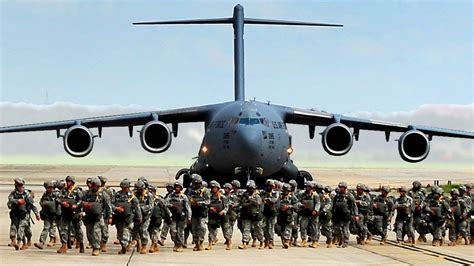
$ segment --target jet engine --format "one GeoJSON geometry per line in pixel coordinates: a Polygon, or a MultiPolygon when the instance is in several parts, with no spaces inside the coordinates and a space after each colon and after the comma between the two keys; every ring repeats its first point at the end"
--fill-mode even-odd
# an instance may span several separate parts
{"type": "Polygon", "coordinates": [[[140,140],[143,148],[147,151],[153,153],[161,153],[165,151],[170,147],[172,138],[170,129],[167,125],[160,121],[151,121],[144,125],[140,133],[140,140]]]}
{"type": "Polygon", "coordinates": [[[63,137],[65,151],[69,154],[74,157],[83,157],[89,154],[92,150],[94,142],[94,137],[92,133],[88,128],[81,125],[76,125],[67,129],[63,137]]]}
{"type": "Polygon", "coordinates": [[[324,149],[327,153],[331,155],[338,156],[344,155],[349,152],[353,144],[353,135],[349,128],[345,125],[340,123],[333,123],[326,128],[322,134],[322,144],[324,149]]]}
{"type": "Polygon", "coordinates": [[[401,158],[405,161],[414,163],[419,162],[425,159],[428,155],[430,148],[430,143],[426,135],[420,131],[416,130],[410,130],[401,135],[398,141],[398,148],[401,158]]]}

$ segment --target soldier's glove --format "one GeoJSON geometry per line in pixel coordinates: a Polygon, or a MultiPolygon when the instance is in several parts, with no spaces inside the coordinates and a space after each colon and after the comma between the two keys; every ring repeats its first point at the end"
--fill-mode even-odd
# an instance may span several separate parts
{"type": "Polygon", "coordinates": [[[70,205],[67,201],[63,201],[65,202],[62,202],[62,206],[66,208],[69,208],[70,206],[70,205]]]}
{"type": "Polygon", "coordinates": [[[312,216],[315,217],[317,217],[319,214],[319,212],[315,210],[312,211],[312,216]]]}
{"type": "Polygon", "coordinates": [[[112,223],[112,218],[108,218],[107,223],[109,225],[113,224],[112,223]]]}
{"type": "Polygon", "coordinates": [[[220,211],[222,212],[219,212],[220,217],[221,216],[225,216],[225,212],[224,211],[220,211]]]}
{"type": "Polygon", "coordinates": [[[217,208],[215,207],[210,207],[210,212],[213,213],[217,212],[217,208]]]}
{"type": "Polygon", "coordinates": [[[18,199],[17,203],[18,201],[18,205],[25,205],[26,203],[24,199],[22,198],[20,199],[18,199]]]}
{"type": "Polygon", "coordinates": [[[359,216],[353,216],[354,221],[358,222],[359,220],[359,216]]]}

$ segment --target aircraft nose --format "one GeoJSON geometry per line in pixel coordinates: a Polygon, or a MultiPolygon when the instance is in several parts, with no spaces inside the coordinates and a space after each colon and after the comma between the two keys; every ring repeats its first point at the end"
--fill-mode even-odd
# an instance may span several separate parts
{"type": "Polygon", "coordinates": [[[240,156],[242,160],[241,161],[245,162],[249,166],[253,166],[260,157],[262,142],[262,136],[260,131],[254,130],[250,130],[238,130],[236,136],[236,142],[235,142],[238,152],[238,156],[240,156]]]}

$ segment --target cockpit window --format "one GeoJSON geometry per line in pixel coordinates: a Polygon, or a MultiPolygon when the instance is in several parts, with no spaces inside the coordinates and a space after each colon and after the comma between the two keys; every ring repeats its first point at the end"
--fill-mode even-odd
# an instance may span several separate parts
{"type": "Polygon", "coordinates": [[[247,125],[251,125],[260,124],[260,120],[257,118],[251,118],[245,117],[247,118],[240,118],[239,123],[242,124],[247,125]]]}

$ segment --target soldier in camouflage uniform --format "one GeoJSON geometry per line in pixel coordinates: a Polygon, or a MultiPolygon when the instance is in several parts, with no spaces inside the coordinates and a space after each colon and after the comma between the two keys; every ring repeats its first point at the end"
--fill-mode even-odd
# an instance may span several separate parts
{"type": "MultiPolygon", "coordinates": [[[[163,224],[161,232],[160,239],[158,242],[159,245],[164,246],[165,241],[167,236],[169,232],[169,228],[171,221],[171,219],[167,220],[169,221],[165,220],[165,221],[163,224]]],[[[165,202],[169,196],[174,190],[174,184],[172,183],[167,183],[166,186],[166,194],[164,197],[165,202]]],[[[173,238],[172,241],[174,241],[173,238]]]]}
{"type": "MultiPolygon", "coordinates": [[[[294,210],[296,211],[293,211],[293,224],[292,235],[290,241],[290,245],[298,247],[301,245],[298,243],[299,229],[300,225],[299,224],[299,214],[298,210],[294,210]]],[[[297,186],[297,181],[293,179],[289,181],[289,184],[291,189],[290,193],[299,201],[299,198],[300,192],[297,186]]]]}
{"type": "Polygon", "coordinates": [[[146,254],[147,252],[146,248],[148,243],[149,235],[148,228],[150,223],[152,211],[154,206],[154,201],[153,197],[146,187],[145,183],[143,179],[140,180],[135,183],[135,197],[138,199],[142,215],[142,221],[140,224],[136,219],[134,222],[134,227],[132,233],[132,238],[137,241],[137,250],[142,254],[146,254]]]}
{"type": "MultiPolygon", "coordinates": [[[[239,204],[241,208],[240,218],[242,219],[242,243],[239,247],[239,249],[246,249],[249,243],[251,236],[251,230],[253,229],[256,238],[263,244],[263,235],[261,225],[262,216],[261,209],[262,201],[260,197],[257,192],[256,187],[255,181],[249,180],[246,187],[246,191],[241,196],[239,204]]],[[[263,248],[263,245],[260,246],[263,248]]]]}
{"type": "Polygon", "coordinates": [[[273,180],[267,180],[265,190],[260,193],[260,196],[263,203],[263,212],[262,210],[263,218],[262,225],[264,234],[265,242],[265,248],[267,247],[272,250],[274,244],[273,240],[275,232],[276,217],[278,213],[277,209],[275,205],[277,202],[279,197],[279,193],[273,190],[275,184],[273,180]]]}
{"type": "Polygon", "coordinates": [[[192,215],[192,228],[193,242],[195,245],[192,251],[200,251],[204,250],[203,243],[206,232],[209,202],[210,194],[208,189],[202,186],[202,177],[196,174],[192,174],[192,186],[185,192],[188,197],[191,205],[192,215]]]}
{"type": "Polygon", "coordinates": [[[226,196],[221,194],[220,185],[217,181],[213,180],[210,183],[211,191],[208,218],[208,226],[209,234],[208,236],[209,244],[206,250],[212,250],[214,244],[217,240],[217,231],[219,227],[221,227],[224,238],[226,241],[226,250],[230,250],[232,246],[232,240],[231,242],[232,235],[229,229],[228,217],[227,214],[229,210],[229,202],[226,196]]]}
{"type": "Polygon", "coordinates": [[[368,231],[367,224],[369,219],[370,211],[369,206],[371,200],[369,196],[365,193],[363,184],[359,183],[356,187],[356,191],[355,200],[359,215],[359,219],[356,224],[357,230],[357,243],[361,245],[367,244],[366,239],[367,239],[368,231]]]}
{"type": "Polygon", "coordinates": [[[231,193],[237,198],[236,203],[237,209],[235,209],[237,212],[237,226],[238,228],[241,232],[242,234],[242,220],[240,217],[240,200],[241,196],[243,193],[240,189],[241,185],[240,181],[236,180],[231,181],[232,191],[231,193]]]}
{"type": "Polygon", "coordinates": [[[473,228],[471,228],[472,224],[472,216],[474,216],[474,210],[472,209],[473,205],[472,198],[474,195],[469,193],[468,194],[468,189],[470,193],[470,189],[466,188],[471,186],[467,184],[460,187],[459,188],[459,198],[463,200],[466,204],[466,210],[467,216],[465,228],[466,231],[471,244],[473,243],[473,228]]]}
{"type": "Polygon", "coordinates": [[[29,220],[30,218],[29,213],[31,209],[34,212],[37,220],[40,221],[40,216],[35,206],[34,205],[34,201],[31,195],[24,187],[25,182],[23,178],[15,178],[15,189],[9,194],[8,199],[7,205],[10,210],[10,217],[11,221],[10,232],[11,245],[17,250],[24,250],[28,248],[27,243],[25,235],[25,229],[30,225],[29,220]]]}
{"type": "Polygon", "coordinates": [[[317,239],[317,229],[315,228],[319,226],[319,219],[318,219],[320,207],[320,200],[319,196],[315,191],[315,187],[312,182],[306,181],[304,187],[306,188],[300,193],[299,200],[300,231],[302,240],[301,245],[303,247],[307,247],[307,242],[308,234],[312,241],[311,247],[315,248],[318,246],[317,239]]]}
{"type": "Polygon", "coordinates": [[[445,200],[444,200],[442,188],[438,187],[432,191],[432,196],[426,203],[424,210],[429,216],[429,222],[428,226],[433,237],[432,246],[442,245],[444,241],[444,237],[446,222],[446,220],[450,214],[450,210],[449,206],[445,200]]]}
{"type": "Polygon", "coordinates": [[[171,213],[167,207],[164,199],[160,196],[156,194],[156,190],[154,186],[149,185],[149,190],[151,191],[154,198],[154,205],[151,216],[150,223],[148,230],[150,235],[151,243],[149,253],[153,253],[159,251],[158,241],[160,240],[160,233],[163,222],[164,221],[169,224],[171,219],[171,213]]]}
{"type": "Polygon", "coordinates": [[[74,176],[66,176],[66,186],[62,189],[60,194],[58,200],[60,204],[61,212],[61,229],[60,233],[62,246],[56,251],[59,253],[65,253],[67,252],[70,233],[73,231],[76,240],[79,244],[79,252],[84,253],[83,233],[82,229],[81,212],[82,201],[83,195],[82,190],[75,185],[76,181],[74,176]]]}
{"type": "Polygon", "coordinates": [[[51,232],[54,228],[55,224],[60,224],[55,220],[58,220],[58,211],[59,207],[57,202],[58,194],[54,189],[54,185],[52,181],[47,181],[43,183],[46,190],[43,194],[40,200],[40,206],[43,208],[40,212],[41,219],[43,220],[44,224],[39,240],[39,242],[34,244],[38,249],[43,249],[47,237],[49,234],[51,239],[51,232]]]}
{"type": "Polygon", "coordinates": [[[413,212],[414,206],[412,198],[406,195],[407,191],[406,187],[402,186],[399,190],[400,196],[395,200],[394,205],[394,209],[397,210],[397,214],[395,222],[396,231],[397,239],[397,244],[400,246],[403,240],[404,229],[408,235],[409,239],[411,239],[411,245],[413,246],[415,243],[414,231],[413,226],[413,212]]]}
{"type": "MultiPolygon", "coordinates": [[[[229,209],[227,213],[228,224],[228,228],[230,237],[230,239],[232,239],[233,233],[233,229],[237,220],[239,212],[239,197],[235,192],[234,194],[232,190],[232,186],[230,183],[226,183],[225,185],[224,183],[224,194],[227,198],[229,204],[229,209]]],[[[227,239],[225,244],[232,248],[232,244],[231,240],[229,241],[228,242],[227,239]]]]}
{"type": "Polygon", "coordinates": [[[126,179],[123,179],[120,184],[121,190],[114,194],[112,198],[112,205],[114,212],[113,217],[113,221],[116,227],[117,231],[117,237],[121,245],[121,249],[117,254],[126,254],[132,239],[131,234],[133,221],[136,221],[136,223],[141,224],[143,220],[142,213],[139,204],[138,200],[130,188],[131,184],[130,180],[126,179]]]}
{"type": "Polygon", "coordinates": [[[289,184],[283,184],[282,188],[282,192],[279,197],[276,205],[278,209],[277,223],[281,226],[281,238],[284,249],[288,249],[290,245],[290,240],[292,236],[293,223],[294,223],[293,219],[294,217],[293,213],[297,211],[298,207],[298,201],[296,197],[291,193],[291,188],[289,184]]]}
{"type": "Polygon", "coordinates": [[[175,244],[173,250],[173,251],[178,252],[183,252],[184,234],[184,229],[187,224],[191,224],[191,219],[192,213],[189,202],[188,197],[182,192],[183,186],[181,182],[175,182],[174,187],[175,191],[171,193],[167,199],[167,203],[172,215],[172,220],[170,224],[170,230],[172,238],[175,244]]]}
{"type": "Polygon", "coordinates": [[[408,192],[408,196],[412,197],[414,204],[413,221],[414,229],[419,233],[418,241],[425,242],[427,241],[425,234],[428,233],[425,221],[424,220],[424,216],[422,212],[422,206],[425,199],[425,195],[423,190],[419,181],[415,181],[412,184],[412,188],[408,192]]]}
{"type": "Polygon", "coordinates": [[[86,232],[91,242],[92,248],[92,256],[97,256],[100,254],[101,246],[103,242],[101,239],[104,220],[104,214],[102,213],[107,213],[107,223],[110,224],[112,223],[112,217],[111,202],[109,197],[107,193],[103,193],[99,191],[99,189],[101,182],[98,177],[94,177],[91,181],[91,186],[89,190],[84,193],[82,202],[83,210],[85,214],[84,219],[84,223],[86,227],[86,232]]]}
{"type": "MultiPolygon", "coordinates": [[[[107,213],[107,210],[112,210],[112,207],[108,208],[110,209],[104,210],[103,214],[103,218],[104,222],[102,223],[101,224],[101,237],[102,241],[100,246],[101,252],[105,252],[107,251],[107,247],[106,245],[108,241],[109,237],[109,225],[107,221],[108,217],[112,216],[112,213],[107,213]]],[[[108,195],[109,199],[113,198],[114,191],[108,187],[107,188],[106,184],[108,180],[106,177],[102,176],[98,176],[99,179],[101,183],[99,190],[100,193],[104,193],[108,195]]]]}
{"type": "Polygon", "coordinates": [[[385,245],[387,238],[387,228],[391,221],[393,214],[393,203],[388,196],[390,190],[390,186],[382,186],[381,190],[381,194],[377,196],[372,200],[370,208],[372,213],[374,217],[374,233],[380,235],[382,238],[380,245],[385,245]]]}
{"type": "Polygon", "coordinates": [[[339,245],[343,248],[347,248],[350,234],[349,229],[349,225],[352,218],[357,222],[359,218],[358,215],[358,210],[355,201],[354,196],[347,191],[347,182],[340,182],[338,185],[338,192],[335,196],[333,200],[332,219],[333,217],[333,227],[335,235],[340,240],[339,245]]]}
{"type": "Polygon", "coordinates": [[[468,233],[466,229],[468,210],[466,203],[461,199],[459,197],[459,189],[452,189],[450,195],[451,193],[451,197],[447,202],[450,208],[449,221],[448,220],[449,238],[450,241],[449,246],[456,246],[458,237],[464,239],[465,245],[469,245],[468,233]]]}
{"type": "Polygon", "coordinates": [[[321,229],[321,234],[326,237],[326,243],[328,248],[332,248],[332,212],[333,204],[331,196],[332,188],[326,185],[323,190],[323,194],[320,198],[320,207],[319,222],[321,229]]]}

